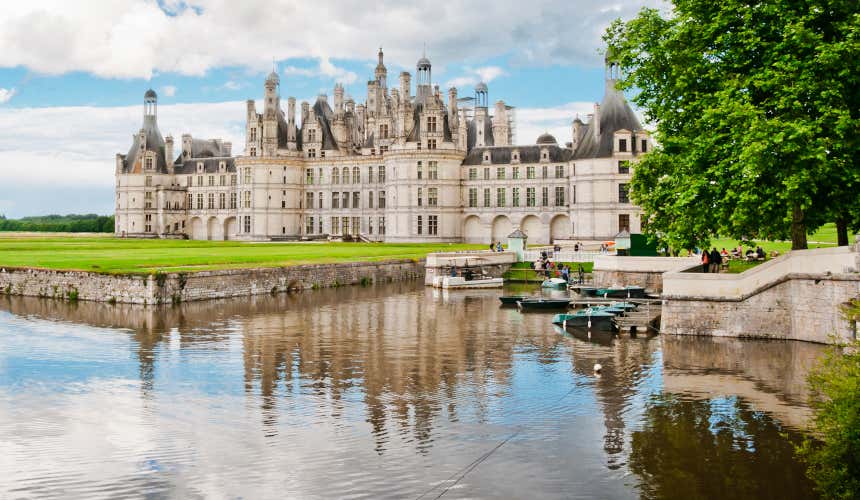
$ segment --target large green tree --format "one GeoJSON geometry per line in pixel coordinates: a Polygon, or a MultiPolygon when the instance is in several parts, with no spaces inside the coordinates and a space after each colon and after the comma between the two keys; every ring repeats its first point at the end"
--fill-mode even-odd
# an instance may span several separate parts
{"type": "Polygon", "coordinates": [[[835,220],[847,241],[847,226],[857,225],[858,216],[860,101],[860,1],[790,0],[750,1],[674,0],[670,13],[646,8],[629,22],[615,21],[606,32],[609,55],[626,70],[618,85],[632,92],[634,101],[656,125],[657,148],[641,160],[633,175],[632,197],[647,213],[646,229],[661,236],[676,249],[706,244],[716,234],[747,240],[791,237],[793,250],[806,248],[806,235],[825,222],[835,220]]]}

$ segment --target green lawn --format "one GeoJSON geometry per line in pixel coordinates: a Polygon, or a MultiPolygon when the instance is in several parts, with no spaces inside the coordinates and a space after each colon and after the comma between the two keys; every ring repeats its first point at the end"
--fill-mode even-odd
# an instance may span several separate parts
{"type": "Polygon", "coordinates": [[[264,243],[164,240],[147,240],[94,237],[41,236],[0,234],[0,266],[93,271],[111,273],[149,273],[157,271],[191,271],[251,267],[276,267],[303,264],[384,260],[389,259],[420,259],[432,252],[483,249],[485,245],[449,244],[332,243],[264,243]]]}
{"type": "MultiPolygon", "coordinates": [[[[808,236],[808,248],[819,248],[835,246],[837,242],[836,228],[834,223],[830,223],[824,225],[814,233],[808,236]]],[[[791,249],[791,241],[756,241],[753,247],[760,245],[769,255],[771,251],[777,251],[783,254],[791,249]]],[[[712,239],[710,247],[716,247],[719,251],[723,248],[730,249],[739,245],[740,241],[725,238],[712,239]]],[[[854,239],[854,234],[849,232],[849,243],[853,243],[854,239]]],[[[745,244],[744,249],[749,247],[745,244]]]]}

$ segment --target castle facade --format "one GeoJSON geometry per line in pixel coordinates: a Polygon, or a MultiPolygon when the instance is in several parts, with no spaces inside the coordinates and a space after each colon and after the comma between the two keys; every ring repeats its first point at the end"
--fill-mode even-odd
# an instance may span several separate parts
{"type": "Polygon", "coordinates": [[[218,139],[197,139],[186,133],[175,150],[173,137],[162,137],[157,124],[157,95],[151,89],[145,93],[143,127],[134,136],[129,153],[116,155],[116,235],[128,237],[266,241],[350,236],[364,240],[394,242],[500,242],[517,227],[527,234],[531,244],[569,239],[597,241],[613,237],[623,229],[639,233],[641,212],[628,198],[629,180],[637,158],[651,149],[651,140],[622,94],[614,88],[619,66],[607,61],[605,95],[585,122],[576,117],[572,122],[569,139],[563,146],[550,134],[541,134],[533,144],[515,144],[515,109],[500,100],[490,107],[488,85],[479,82],[472,96],[461,98],[453,87],[444,96],[432,79],[432,65],[425,56],[417,61],[414,90],[411,73],[401,72],[396,87],[390,87],[381,48],[373,80],[368,81],[365,102],[357,103],[335,84],[332,104],[324,94],[312,104],[287,97],[286,114],[281,104],[280,77],[273,71],[265,80],[262,110],[254,100],[247,101],[244,155],[232,156],[232,144],[218,139]]]}

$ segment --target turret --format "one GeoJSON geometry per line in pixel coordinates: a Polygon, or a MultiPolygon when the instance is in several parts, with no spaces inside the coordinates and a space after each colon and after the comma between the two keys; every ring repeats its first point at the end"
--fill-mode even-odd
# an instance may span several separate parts
{"type": "Polygon", "coordinates": [[[429,59],[428,60],[424,54],[418,61],[416,65],[416,97],[418,101],[422,102],[432,95],[431,83],[432,81],[432,66],[429,59]]]}
{"type": "Polygon", "coordinates": [[[387,88],[387,70],[383,62],[383,52],[380,46],[378,54],[378,63],[375,70],[375,79],[379,85],[383,89],[387,88]]]}

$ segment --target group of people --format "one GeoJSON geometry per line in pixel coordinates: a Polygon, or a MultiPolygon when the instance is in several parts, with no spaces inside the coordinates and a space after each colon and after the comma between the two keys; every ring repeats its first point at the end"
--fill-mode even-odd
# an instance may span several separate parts
{"type": "MultiPolygon", "coordinates": [[[[531,264],[535,271],[542,272],[547,279],[554,277],[560,277],[570,283],[572,270],[570,266],[565,264],[558,265],[550,259],[545,251],[543,251],[539,259],[531,264]]],[[[584,281],[585,273],[584,269],[581,264],[578,267],[578,282],[581,283],[584,281]]]]}
{"type": "Polygon", "coordinates": [[[495,243],[490,243],[489,248],[491,252],[502,252],[504,251],[501,242],[497,242],[495,243]]]}
{"type": "Polygon", "coordinates": [[[756,249],[748,248],[745,253],[740,245],[736,248],[732,248],[731,253],[724,248],[718,252],[715,246],[709,253],[705,248],[701,252],[701,260],[705,272],[717,273],[724,262],[731,258],[737,259],[744,257],[748,260],[766,260],[766,254],[761,246],[757,246],[756,249]]]}
{"type": "Polygon", "coordinates": [[[714,247],[709,253],[705,248],[701,251],[701,260],[704,272],[714,273],[718,273],[721,265],[723,261],[724,255],[714,247]]]}

